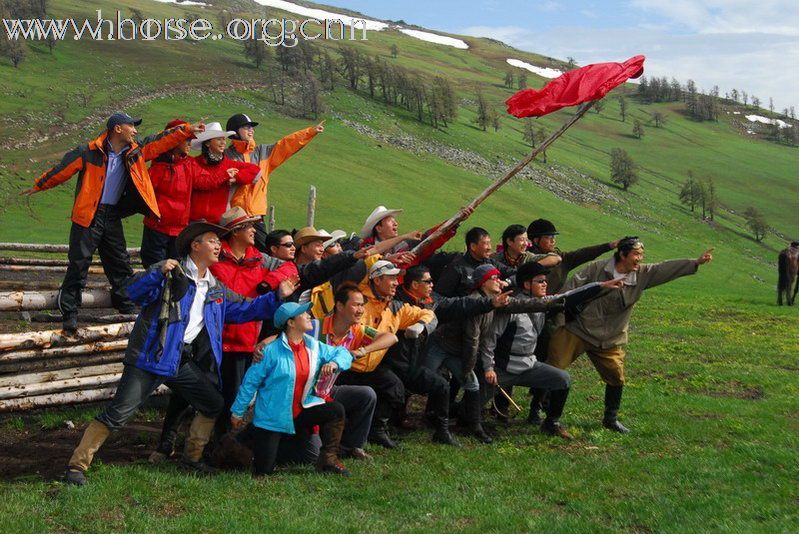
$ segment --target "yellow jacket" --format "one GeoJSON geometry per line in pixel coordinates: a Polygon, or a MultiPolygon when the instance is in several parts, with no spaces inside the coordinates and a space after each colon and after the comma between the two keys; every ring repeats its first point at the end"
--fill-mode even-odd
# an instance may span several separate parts
{"type": "MultiPolygon", "coordinates": [[[[361,320],[362,324],[373,327],[379,332],[385,332],[396,333],[409,327],[418,322],[428,324],[434,322],[436,318],[434,312],[403,302],[391,299],[380,299],[375,296],[370,283],[367,281],[359,286],[366,300],[365,307],[365,312],[361,320]]],[[[351,369],[356,372],[371,372],[379,365],[387,350],[371,352],[364,357],[353,361],[351,369]]]]}

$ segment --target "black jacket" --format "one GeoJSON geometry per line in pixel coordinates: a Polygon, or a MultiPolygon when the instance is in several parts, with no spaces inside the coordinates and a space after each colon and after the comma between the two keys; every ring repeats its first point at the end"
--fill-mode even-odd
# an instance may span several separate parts
{"type": "Polygon", "coordinates": [[[516,270],[491,259],[482,260],[476,260],[469,253],[465,253],[451,262],[444,270],[436,284],[437,291],[442,295],[449,297],[464,297],[470,294],[474,289],[474,282],[472,276],[475,268],[485,263],[490,264],[497,268],[501,272],[501,277],[505,279],[515,277],[516,270]]]}

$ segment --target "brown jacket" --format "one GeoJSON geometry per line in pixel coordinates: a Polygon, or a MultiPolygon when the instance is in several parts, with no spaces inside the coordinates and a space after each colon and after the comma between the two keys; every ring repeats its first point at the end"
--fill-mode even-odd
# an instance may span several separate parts
{"type": "MultiPolygon", "coordinates": [[[[640,265],[638,272],[629,273],[623,287],[618,290],[607,290],[600,296],[585,305],[575,319],[565,324],[566,329],[593,345],[603,348],[609,348],[625,344],[628,340],[628,327],[634,304],[641,298],[643,291],[686,275],[694,274],[698,268],[697,260],[683,259],[665,261],[660,263],[640,265]]],[[[593,262],[572,277],[564,287],[564,291],[592,282],[609,280],[613,279],[615,261],[612,259],[593,262]]]]}

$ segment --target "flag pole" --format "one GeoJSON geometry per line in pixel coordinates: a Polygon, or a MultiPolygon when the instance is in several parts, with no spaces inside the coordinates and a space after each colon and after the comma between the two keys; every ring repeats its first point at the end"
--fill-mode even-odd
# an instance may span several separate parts
{"type": "MultiPolygon", "coordinates": [[[[496,180],[465,207],[474,209],[498,189],[509,181],[535,158],[544,151],[570,127],[586,114],[596,101],[591,101],[582,104],[578,111],[555,132],[540,144],[526,157],[502,177],[496,180]]],[[[466,219],[461,210],[413,248],[410,252],[417,254],[430,242],[447,232],[455,225],[466,219]]]]}

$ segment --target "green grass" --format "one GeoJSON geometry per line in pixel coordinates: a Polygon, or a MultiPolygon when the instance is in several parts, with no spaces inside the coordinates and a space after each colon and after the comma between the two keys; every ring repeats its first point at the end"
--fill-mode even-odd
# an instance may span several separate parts
{"type": "MultiPolygon", "coordinates": [[[[550,165],[531,164],[541,174],[568,173],[574,185],[606,193],[608,201],[585,205],[564,200],[531,182],[517,178],[490,198],[466,224],[485,226],[497,238],[507,224],[551,218],[561,231],[560,246],[567,250],[632,234],[643,237],[649,261],[695,256],[714,245],[716,259],[697,274],[648,292],[633,316],[622,418],[634,431],[619,437],[600,429],[602,386],[584,357],[571,369],[575,383],[564,421],[579,439],[571,445],[552,440],[524,426],[512,426],[490,447],[469,441],[458,451],[431,445],[425,433],[410,434],[399,451],[376,451],[374,464],[348,462],[354,474],[348,481],[318,476],[303,467],[260,482],[238,473],[201,481],[170,467],[98,464],[90,473],[91,485],[81,490],[30,477],[0,484],[0,518],[8,531],[98,530],[334,530],[601,531],[795,531],[799,522],[795,437],[799,431],[796,309],[774,307],[775,259],[785,240],[770,234],[762,244],[750,239],[739,214],[750,204],[759,208],[772,226],[789,236],[799,233],[795,212],[797,149],[746,137],[731,123],[737,116],[722,113],[719,123],[698,123],[685,118],[676,104],[645,105],[628,97],[628,121],[621,123],[613,94],[600,114],[590,113],[548,151],[550,165]],[[713,223],[703,223],[677,202],[676,193],[689,168],[699,177],[713,176],[724,208],[713,223]],[[609,152],[616,147],[625,148],[642,167],[641,182],[625,193],[608,185],[609,152]],[[662,128],[647,127],[642,141],[630,136],[635,117],[645,122],[652,111],[662,111],[668,120],[662,128]]],[[[262,91],[229,87],[232,82],[255,86],[264,75],[245,64],[239,45],[230,41],[198,43],[59,43],[53,55],[35,46],[18,70],[0,61],[0,120],[5,144],[50,135],[32,148],[9,148],[0,155],[0,241],[67,242],[74,181],[24,200],[15,194],[69,149],[96,134],[106,112],[119,106],[144,117],[143,132],[150,133],[174,117],[224,119],[243,110],[261,122],[256,139],[265,143],[311,123],[281,115],[262,91]],[[84,106],[81,90],[92,94],[84,106]]],[[[360,135],[339,119],[362,123],[380,132],[459,148],[511,164],[530,150],[521,142],[521,122],[504,115],[500,132],[481,132],[473,125],[474,107],[463,103],[457,120],[445,130],[434,130],[404,113],[340,87],[328,95],[327,131],[271,175],[268,203],[276,205],[278,227],[302,227],[309,184],[317,186],[317,227],[357,230],[376,204],[406,209],[399,221],[403,229],[426,228],[443,220],[483,189],[491,180],[426,154],[418,155],[360,135]]],[[[347,44],[386,57],[393,43],[401,49],[396,64],[451,78],[461,99],[473,99],[478,84],[497,106],[513,92],[501,86],[508,56],[547,66],[549,60],[472,37],[468,51],[433,45],[392,32],[369,33],[369,41],[347,44]]],[[[80,425],[95,413],[79,408],[44,413],[37,422],[15,417],[3,423],[12,432],[31,425],[55,429],[69,419],[80,425]]],[[[149,17],[205,11],[139,0],[130,0],[149,17]]],[[[52,4],[58,15],[93,14],[96,5],[70,0],[52,4]]],[[[130,246],[139,245],[142,218],[133,216],[125,225],[130,246]]],[[[568,118],[572,109],[538,120],[551,131],[568,118]]],[[[116,6],[103,0],[95,4],[110,13],[116,6]]],[[[462,248],[460,234],[447,248],[462,248]]],[[[530,83],[540,86],[544,81],[531,74],[530,83]]]]}

